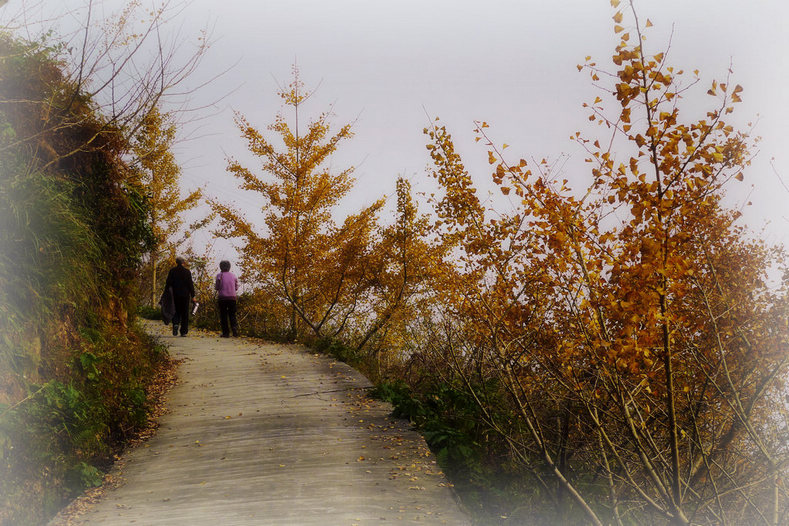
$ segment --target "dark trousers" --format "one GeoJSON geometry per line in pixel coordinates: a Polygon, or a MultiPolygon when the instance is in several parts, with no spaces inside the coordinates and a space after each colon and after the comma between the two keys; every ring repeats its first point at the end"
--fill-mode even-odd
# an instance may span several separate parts
{"type": "Polygon", "coordinates": [[[174,325],[179,325],[181,335],[185,335],[188,333],[189,319],[190,297],[188,296],[180,297],[182,296],[174,296],[175,310],[175,314],[172,321],[174,325]]]}
{"type": "Polygon", "coordinates": [[[238,336],[237,313],[237,301],[234,299],[218,299],[218,304],[222,334],[224,336],[229,336],[231,328],[234,336],[238,336]]]}

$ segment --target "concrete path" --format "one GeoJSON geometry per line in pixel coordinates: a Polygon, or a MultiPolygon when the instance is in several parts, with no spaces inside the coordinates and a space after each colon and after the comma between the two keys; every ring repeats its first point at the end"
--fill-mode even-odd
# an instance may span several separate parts
{"type": "Polygon", "coordinates": [[[242,339],[224,339],[194,330],[185,338],[171,336],[162,324],[147,324],[148,330],[161,336],[175,358],[186,360],[179,366],[179,382],[168,395],[169,413],[163,417],[157,435],[125,456],[118,474],[123,482],[75,523],[89,525],[293,525],[470,524],[469,519],[458,509],[452,491],[421,437],[404,422],[389,417],[390,407],[366,397],[367,380],[353,369],[328,357],[311,354],[302,347],[260,344],[242,339]]]}

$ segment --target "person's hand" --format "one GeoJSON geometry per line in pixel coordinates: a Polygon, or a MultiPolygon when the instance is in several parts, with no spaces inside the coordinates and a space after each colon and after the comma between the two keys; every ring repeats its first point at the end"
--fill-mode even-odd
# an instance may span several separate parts
{"type": "Polygon", "coordinates": [[[194,303],[196,303],[196,298],[192,297],[194,298],[191,298],[191,302],[194,303]]]}

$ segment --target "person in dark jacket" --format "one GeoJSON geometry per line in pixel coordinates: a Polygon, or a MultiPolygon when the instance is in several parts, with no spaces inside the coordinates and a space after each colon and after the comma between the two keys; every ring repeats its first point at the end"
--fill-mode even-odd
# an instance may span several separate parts
{"type": "Polygon", "coordinates": [[[174,336],[177,335],[180,327],[180,335],[185,337],[188,332],[190,303],[194,303],[195,291],[191,273],[184,265],[184,259],[180,257],[176,257],[176,266],[169,271],[165,285],[165,289],[171,288],[175,306],[175,314],[172,320],[172,332],[174,336]]]}

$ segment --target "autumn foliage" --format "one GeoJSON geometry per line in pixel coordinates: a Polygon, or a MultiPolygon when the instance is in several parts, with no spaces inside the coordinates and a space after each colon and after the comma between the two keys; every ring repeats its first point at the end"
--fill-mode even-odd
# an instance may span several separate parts
{"type": "Polygon", "coordinates": [[[293,82],[280,93],[286,109],[292,110],[292,117],[281,112],[267,129],[281,140],[280,148],[238,113],[236,123],[251,153],[261,159],[264,174],[259,175],[235,160],[229,160],[228,171],[240,180],[241,188],[256,193],[265,217],[265,228],[261,230],[240,211],[215,200],[210,203],[220,219],[219,236],[240,239],[241,266],[246,280],[256,287],[252,295],[264,294],[269,312],[287,327],[287,337],[336,338],[341,335],[360,349],[382,330],[409,295],[419,273],[417,259],[411,257],[418,243],[417,216],[406,180],[398,184],[398,223],[386,229],[379,228],[377,219],[385,200],[378,199],[357,213],[346,216],[340,225],[335,222],[335,213],[340,202],[354,186],[353,167],[334,172],[330,166],[330,158],[341,143],[353,136],[349,124],[332,133],[330,129],[330,113],[322,113],[304,128],[299,112],[311,95],[304,87],[294,67],[293,82]]]}
{"type": "MultiPolygon", "coordinates": [[[[181,170],[173,155],[172,148],[176,139],[176,126],[172,115],[163,114],[158,107],[153,107],[141,120],[132,144],[132,150],[134,155],[133,176],[137,183],[145,189],[148,205],[146,212],[153,239],[146,263],[149,272],[142,281],[150,292],[150,306],[157,306],[163,285],[164,272],[160,270],[165,263],[173,264],[179,244],[176,239],[183,225],[183,214],[197,206],[202,198],[202,189],[195,190],[182,197],[179,185],[181,170]]],[[[189,233],[197,225],[190,225],[189,233]]]]}
{"type": "Polygon", "coordinates": [[[519,519],[601,524],[781,524],[787,520],[787,430],[785,386],[789,343],[788,278],[776,287],[769,279],[786,258],[782,250],[766,245],[738,223],[739,213],[724,206],[725,190],[743,181],[756,139],[727,123],[744,91],[727,80],[700,88],[701,78],[670,66],[667,52],[649,52],[644,35],[652,22],[641,23],[632,5],[613,14],[618,40],[611,71],[588,58],[578,70],[588,73],[603,95],[584,105],[599,135],[576,132],[572,137],[587,153],[586,186],[574,189],[548,161],[512,160],[491,140],[488,123],[476,122],[477,140],[488,146],[493,183],[508,207],[483,204],[447,129],[436,122],[426,130],[433,177],[441,190],[430,199],[431,215],[420,213],[405,179],[397,182],[397,216],[390,226],[377,226],[381,200],[335,225],[332,212],[353,185],[350,169],[335,174],[322,167],[339,143],[351,136],[347,125],[331,136],[324,113],[300,135],[298,110],[308,97],[296,76],[282,97],[297,117],[289,124],[281,114],[269,128],[285,145],[279,150],[240,114],[236,122],[251,152],[263,160],[263,176],[231,160],[228,168],[244,189],[259,193],[266,226],[261,230],[233,208],[214,202],[225,236],[240,239],[244,274],[290,321],[291,333],[342,338],[378,363],[377,376],[407,379],[415,393],[451,392],[475,405],[475,448],[485,443],[508,474],[520,477],[518,487],[530,510],[519,519]],[[687,118],[683,104],[700,89],[707,102],[703,118],[687,118]]]}
{"type": "MultiPolygon", "coordinates": [[[[436,228],[456,257],[436,289],[440,297],[432,314],[446,322],[428,338],[425,353],[437,355],[452,365],[452,378],[473,392],[490,427],[506,441],[514,457],[539,480],[551,501],[561,503],[560,519],[596,523],[781,523],[786,518],[785,425],[771,409],[782,400],[787,361],[786,285],[778,293],[766,285],[769,271],[784,255],[749,236],[722,202],[724,187],[743,179],[753,140],[724,121],[740,100],[742,87],[714,82],[708,92],[712,107],[701,121],[683,122],[680,105],[688,75],[669,66],[664,53],[649,54],[634,10],[629,31],[623,28],[623,13],[617,10],[615,31],[622,39],[614,54],[613,87],[605,87],[617,108],[612,113],[600,97],[588,105],[591,116],[610,136],[591,141],[578,132],[573,138],[587,148],[591,184],[580,194],[550,173],[547,163],[509,162],[489,138],[486,123],[478,123],[477,134],[489,146],[494,182],[515,204],[510,212],[484,209],[444,127],[428,128],[435,175],[444,192],[435,202],[436,228]],[[508,394],[513,414],[502,421],[488,401],[501,389],[508,394]]],[[[579,66],[599,82],[602,69],[594,62],[579,66]]]]}

